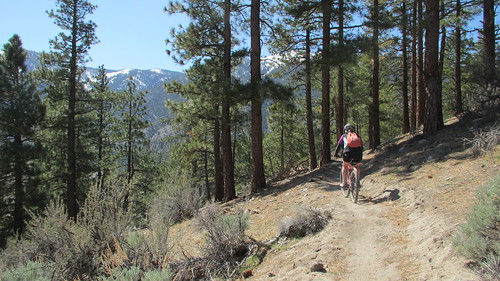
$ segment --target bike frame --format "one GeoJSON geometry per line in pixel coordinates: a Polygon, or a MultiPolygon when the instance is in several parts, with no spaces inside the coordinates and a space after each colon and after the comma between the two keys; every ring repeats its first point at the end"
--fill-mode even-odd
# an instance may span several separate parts
{"type": "MultiPolygon", "coordinates": [[[[358,199],[359,191],[359,180],[357,174],[357,169],[353,164],[349,162],[347,166],[347,186],[342,187],[342,190],[345,197],[349,197],[349,195],[350,195],[353,202],[357,203],[358,199]]],[[[341,175],[341,181],[342,179],[342,169],[340,173],[341,175]]]]}

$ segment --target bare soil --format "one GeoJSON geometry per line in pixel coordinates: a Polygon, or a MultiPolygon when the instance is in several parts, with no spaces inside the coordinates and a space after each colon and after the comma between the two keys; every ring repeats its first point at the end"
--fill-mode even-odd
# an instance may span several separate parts
{"type": "MultiPolygon", "coordinates": [[[[498,144],[493,152],[475,157],[463,138],[472,138],[474,129],[471,122],[459,122],[456,118],[447,122],[447,127],[435,136],[427,138],[405,135],[386,144],[376,151],[365,153],[359,202],[355,204],[349,198],[345,198],[338,186],[340,162],[333,162],[325,167],[301,174],[273,183],[261,194],[242,197],[226,205],[227,209],[243,209],[251,214],[247,234],[261,242],[276,236],[285,217],[292,216],[302,208],[312,208],[323,211],[330,211],[333,217],[325,229],[318,233],[301,239],[281,240],[269,251],[260,265],[252,270],[251,280],[482,280],[468,265],[468,261],[453,250],[452,239],[472,208],[477,188],[499,173],[500,149],[498,144]],[[314,267],[324,269],[315,272],[314,267]]],[[[193,245],[201,241],[199,237],[186,234],[192,226],[192,222],[185,222],[176,229],[173,236],[183,235],[182,250],[193,256],[200,254],[193,245]]]]}

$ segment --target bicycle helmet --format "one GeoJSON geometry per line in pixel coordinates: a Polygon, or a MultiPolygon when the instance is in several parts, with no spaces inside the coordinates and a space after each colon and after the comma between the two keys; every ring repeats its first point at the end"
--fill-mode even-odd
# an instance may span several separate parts
{"type": "Polygon", "coordinates": [[[355,126],[352,124],[349,123],[344,126],[344,131],[347,131],[351,128],[352,131],[355,131],[355,126]]]}

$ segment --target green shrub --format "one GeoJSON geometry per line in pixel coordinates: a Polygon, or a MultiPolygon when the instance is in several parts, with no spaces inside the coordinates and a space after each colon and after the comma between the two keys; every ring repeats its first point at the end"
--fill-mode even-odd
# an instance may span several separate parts
{"type": "Polygon", "coordinates": [[[220,206],[216,204],[211,204],[202,209],[196,218],[200,229],[206,233],[206,242],[202,247],[203,257],[199,258],[187,258],[186,260],[172,264],[172,271],[176,280],[211,280],[215,277],[230,278],[235,273],[237,268],[241,263],[250,253],[250,243],[245,240],[244,232],[247,227],[248,215],[239,210],[233,214],[226,215],[220,206]]]}
{"type": "Polygon", "coordinates": [[[277,237],[285,237],[296,238],[303,237],[309,234],[313,234],[318,232],[322,230],[326,225],[331,218],[331,214],[328,212],[323,212],[309,208],[299,209],[294,217],[286,217],[281,223],[280,229],[277,237]]]}
{"type": "Polygon", "coordinates": [[[140,268],[135,266],[132,266],[128,268],[124,267],[117,267],[112,269],[110,273],[110,276],[106,277],[102,277],[98,279],[101,281],[130,281],[141,280],[140,278],[141,274],[141,270],[140,268]]]}
{"type": "Polygon", "coordinates": [[[145,272],[142,280],[153,281],[164,281],[171,280],[172,278],[172,274],[169,269],[164,269],[166,270],[156,270],[145,272]]]}
{"type": "Polygon", "coordinates": [[[498,265],[492,266],[490,261],[500,261],[500,251],[500,176],[496,176],[490,183],[479,188],[476,197],[475,205],[472,211],[467,217],[467,222],[461,225],[461,229],[455,238],[454,243],[455,248],[466,257],[479,262],[483,265],[483,269],[487,269],[488,266],[491,269],[498,269],[498,265]]]}
{"type": "Polygon", "coordinates": [[[23,268],[27,261],[36,261],[45,264],[47,269],[53,271],[52,280],[69,280],[90,278],[91,279],[103,274],[101,255],[105,250],[110,249],[110,245],[123,244],[125,234],[131,222],[129,213],[123,206],[123,200],[126,189],[114,184],[102,188],[92,187],[87,195],[87,199],[82,207],[76,222],[68,217],[64,203],[60,201],[55,201],[49,204],[42,215],[32,215],[32,219],[26,230],[25,236],[19,241],[10,241],[9,245],[1,254],[1,263],[8,268],[23,268]]]}
{"type": "Polygon", "coordinates": [[[99,281],[135,281],[139,280],[152,281],[167,281],[172,279],[170,270],[155,270],[143,272],[141,268],[136,266],[132,266],[130,267],[117,267],[112,270],[111,276],[99,278],[99,281]]]}
{"type": "Polygon", "coordinates": [[[147,213],[148,217],[148,222],[149,228],[130,232],[127,241],[129,257],[133,265],[137,265],[146,270],[155,269],[164,269],[167,264],[167,254],[170,249],[169,240],[170,228],[173,222],[169,213],[165,210],[165,206],[161,200],[154,200],[147,213]]]}
{"type": "Polygon", "coordinates": [[[187,174],[173,174],[167,181],[165,181],[157,192],[156,196],[153,200],[152,204],[157,206],[159,211],[169,214],[169,220],[176,222],[180,222],[186,219],[192,218],[203,205],[204,201],[202,194],[187,174]]]}
{"type": "Polygon", "coordinates": [[[34,280],[39,281],[51,281],[54,272],[50,269],[54,267],[52,265],[40,262],[34,262],[30,261],[25,264],[23,264],[11,270],[7,270],[0,272],[0,281],[30,281],[34,280]]]}

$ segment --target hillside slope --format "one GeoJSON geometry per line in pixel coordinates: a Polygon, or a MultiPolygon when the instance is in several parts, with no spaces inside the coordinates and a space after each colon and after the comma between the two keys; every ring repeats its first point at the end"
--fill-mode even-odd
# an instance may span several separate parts
{"type": "MultiPolygon", "coordinates": [[[[365,154],[360,201],[356,205],[343,196],[338,186],[340,162],[334,162],[323,168],[274,183],[260,195],[240,198],[226,205],[227,209],[243,209],[251,214],[247,234],[260,241],[275,237],[284,218],[293,215],[301,209],[308,208],[331,212],[333,218],[323,231],[299,240],[281,241],[279,246],[269,251],[262,264],[255,269],[250,280],[477,280],[481,279],[467,266],[467,261],[454,252],[451,240],[473,205],[477,188],[499,173],[500,149],[498,144],[492,153],[479,156],[473,156],[469,142],[464,142],[464,138],[473,139],[475,120],[461,121],[454,119],[447,121],[446,128],[430,138],[403,136],[385,145],[376,152],[365,154]],[[322,264],[325,270],[320,272],[310,270],[315,264],[322,264]]],[[[185,239],[183,249],[189,251],[189,244],[199,241],[198,238],[185,239]]],[[[193,248],[192,255],[200,254],[193,248]]]]}

